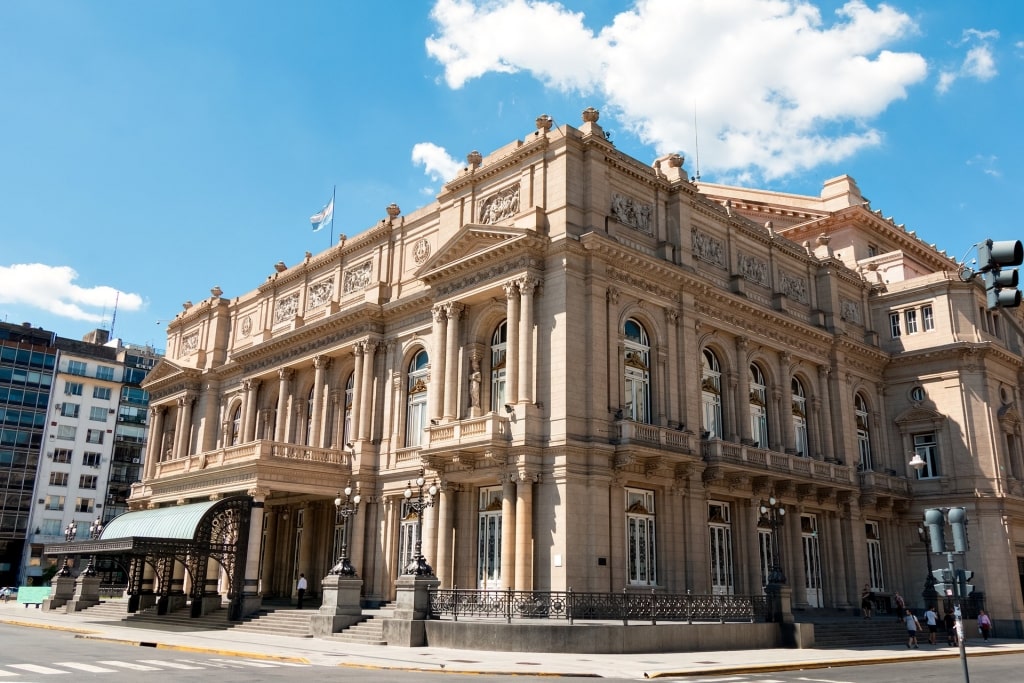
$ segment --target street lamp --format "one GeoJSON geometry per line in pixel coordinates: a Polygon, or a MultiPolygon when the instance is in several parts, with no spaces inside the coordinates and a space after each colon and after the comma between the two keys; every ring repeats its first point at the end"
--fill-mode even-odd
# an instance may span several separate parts
{"type": "Polygon", "coordinates": [[[926,605],[930,605],[934,604],[937,598],[938,594],[935,588],[936,581],[933,572],[931,557],[929,536],[927,531],[923,526],[919,525],[917,531],[920,540],[923,544],[925,548],[925,553],[927,570],[927,574],[922,595],[926,605]]]}
{"type": "Polygon", "coordinates": [[[90,539],[97,540],[102,532],[103,526],[101,518],[97,517],[90,525],[90,539]]]}
{"type": "Polygon", "coordinates": [[[332,575],[340,575],[353,577],[357,574],[355,569],[350,563],[347,552],[347,540],[349,532],[349,519],[357,514],[361,497],[357,489],[354,496],[351,482],[344,489],[344,499],[340,491],[334,502],[337,514],[345,521],[345,528],[339,561],[327,574],[332,575]]]}
{"type": "Polygon", "coordinates": [[[768,499],[767,506],[763,501],[759,508],[762,516],[767,522],[771,530],[772,556],[767,579],[769,584],[786,584],[786,579],[780,562],[781,554],[778,529],[783,523],[786,511],[780,502],[773,496],[768,499]]]}
{"type": "Polygon", "coordinates": [[[417,489],[417,499],[413,501],[413,490],[410,482],[407,482],[407,487],[404,494],[408,508],[417,513],[417,537],[415,547],[415,556],[406,569],[405,573],[423,576],[433,576],[433,571],[422,554],[422,519],[424,510],[433,506],[433,499],[438,490],[436,482],[431,484],[427,490],[428,496],[424,499],[423,492],[425,482],[423,468],[415,482],[417,489]]]}
{"type": "Polygon", "coordinates": [[[74,541],[77,535],[77,531],[78,529],[77,524],[73,519],[65,529],[65,540],[68,542],[74,541]]]}

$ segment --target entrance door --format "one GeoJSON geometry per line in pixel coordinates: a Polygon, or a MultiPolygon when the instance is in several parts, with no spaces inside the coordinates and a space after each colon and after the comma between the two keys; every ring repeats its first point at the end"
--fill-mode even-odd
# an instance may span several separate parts
{"type": "Polygon", "coordinates": [[[478,517],[478,537],[477,584],[478,589],[500,589],[501,569],[502,493],[501,488],[489,488],[480,490],[478,517]]]}
{"type": "Polygon", "coordinates": [[[802,515],[801,522],[805,585],[808,605],[812,607],[823,607],[823,600],[821,565],[817,521],[817,517],[813,515],[802,515]]]}

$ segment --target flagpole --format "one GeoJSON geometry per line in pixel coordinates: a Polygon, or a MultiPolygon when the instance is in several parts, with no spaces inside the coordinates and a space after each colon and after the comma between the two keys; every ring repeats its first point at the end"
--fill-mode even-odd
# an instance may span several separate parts
{"type": "Polygon", "coordinates": [[[330,237],[329,248],[333,246],[333,219],[334,211],[336,204],[336,185],[334,185],[332,191],[332,197],[331,204],[332,208],[331,221],[331,228],[330,237]]]}

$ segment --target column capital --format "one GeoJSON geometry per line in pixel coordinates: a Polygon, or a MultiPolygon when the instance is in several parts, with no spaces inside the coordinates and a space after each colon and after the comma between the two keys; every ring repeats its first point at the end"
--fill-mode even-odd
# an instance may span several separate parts
{"type": "Polygon", "coordinates": [[[453,321],[461,318],[466,309],[466,305],[460,302],[448,302],[443,304],[446,316],[448,321],[453,321]]]}
{"type": "Polygon", "coordinates": [[[434,323],[439,323],[444,322],[447,318],[447,308],[445,304],[435,304],[431,309],[432,316],[434,323]]]}
{"type": "Polygon", "coordinates": [[[330,367],[332,361],[332,357],[321,354],[317,354],[319,355],[314,356],[313,362],[314,368],[318,370],[322,369],[326,369],[330,367]]]}
{"type": "Polygon", "coordinates": [[[519,295],[519,287],[517,281],[510,281],[502,284],[502,286],[505,292],[506,298],[511,299],[519,295]]]}
{"type": "Polygon", "coordinates": [[[519,279],[519,289],[522,296],[526,297],[531,295],[542,286],[542,279],[536,276],[528,275],[519,279]]]}
{"type": "Polygon", "coordinates": [[[278,371],[278,376],[281,381],[290,381],[294,375],[294,370],[290,368],[280,368],[278,371]]]}

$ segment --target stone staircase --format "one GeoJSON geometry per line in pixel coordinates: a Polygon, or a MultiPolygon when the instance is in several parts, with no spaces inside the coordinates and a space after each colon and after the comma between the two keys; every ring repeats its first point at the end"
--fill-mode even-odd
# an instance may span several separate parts
{"type": "Polygon", "coordinates": [[[310,620],[318,611],[314,609],[303,610],[291,609],[262,609],[254,614],[248,616],[241,622],[229,625],[232,630],[245,632],[308,638],[313,637],[310,620]]]}
{"type": "Polygon", "coordinates": [[[159,616],[155,605],[133,614],[127,614],[127,601],[104,601],[99,604],[84,610],[83,614],[90,620],[103,621],[121,621],[133,627],[150,628],[156,630],[223,630],[228,628],[227,612],[222,608],[197,618],[192,618],[188,606],[159,616]]]}
{"type": "Polygon", "coordinates": [[[383,634],[383,627],[382,618],[390,618],[393,614],[393,609],[386,604],[376,609],[363,609],[363,620],[337,633],[331,635],[328,639],[342,642],[373,645],[386,645],[383,634]]]}
{"type": "MultiPolygon", "coordinates": [[[[808,619],[813,622],[815,631],[814,647],[823,649],[891,646],[905,644],[907,637],[905,626],[893,616],[883,615],[868,619],[854,617],[819,619],[808,619]]],[[[919,634],[920,642],[926,642],[928,635],[926,630],[923,634],[919,634]]],[[[940,634],[944,643],[945,639],[944,634],[940,634]]]]}

